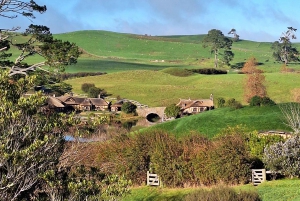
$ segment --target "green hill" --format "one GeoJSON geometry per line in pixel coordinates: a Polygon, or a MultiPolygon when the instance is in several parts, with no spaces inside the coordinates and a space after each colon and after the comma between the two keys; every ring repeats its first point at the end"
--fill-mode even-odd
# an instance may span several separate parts
{"type": "Polygon", "coordinates": [[[244,126],[248,131],[255,131],[253,130],[262,131],[276,130],[279,131],[292,131],[284,124],[284,120],[280,111],[279,106],[249,107],[248,106],[241,109],[221,108],[186,117],[167,122],[153,126],[147,129],[151,130],[154,129],[161,129],[173,134],[178,137],[188,135],[194,132],[199,133],[206,136],[210,138],[214,136],[219,133],[223,129],[230,127],[234,127],[238,125],[244,126]]]}
{"type": "MultiPolygon", "coordinates": [[[[155,36],[128,34],[93,30],[95,31],[80,31],[54,35],[57,39],[67,40],[76,43],[84,52],[79,59],[78,64],[67,68],[67,72],[77,72],[81,71],[90,72],[105,72],[109,73],[114,72],[132,70],[159,70],[170,67],[185,68],[190,68],[213,67],[213,61],[209,48],[203,48],[201,42],[205,35],[189,35],[167,36],[155,36]]],[[[234,59],[231,63],[233,67],[241,67],[248,58],[254,56],[261,63],[261,67],[267,72],[276,72],[280,68],[281,64],[274,62],[274,59],[272,58],[271,43],[257,42],[243,40],[233,43],[232,49],[235,55],[234,59]]],[[[24,41],[24,37],[18,36],[12,39],[16,42],[24,41]]],[[[29,62],[34,62],[41,61],[40,57],[29,58],[29,62]]],[[[18,51],[12,47],[11,51],[16,58],[18,51]]],[[[300,65],[295,65],[291,64],[291,67],[299,69],[300,65]]],[[[295,44],[297,48],[300,44],[295,44]]]]}

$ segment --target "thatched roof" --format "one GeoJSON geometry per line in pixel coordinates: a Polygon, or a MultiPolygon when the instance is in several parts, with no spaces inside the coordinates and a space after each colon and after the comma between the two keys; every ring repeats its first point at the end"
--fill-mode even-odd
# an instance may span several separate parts
{"type": "Polygon", "coordinates": [[[58,99],[54,97],[48,97],[47,100],[47,102],[50,107],[63,108],[65,107],[62,102],[58,99]]]}
{"type": "Polygon", "coordinates": [[[213,100],[209,99],[201,99],[197,100],[185,99],[180,99],[180,102],[176,105],[182,108],[183,109],[189,108],[192,107],[213,107],[214,105],[213,100]]]}
{"type": "Polygon", "coordinates": [[[80,105],[85,106],[91,106],[92,105],[91,101],[87,98],[83,100],[80,104],[80,105]]]}
{"type": "Polygon", "coordinates": [[[98,106],[108,106],[110,103],[101,98],[89,98],[89,99],[93,105],[98,106]]]}
{"type": "Polygon", "coordinates": [[[122,107],[123,103],[124,105],[124,100],[120,100],[115,103],[110,106],[112,107],[122,107]]]}

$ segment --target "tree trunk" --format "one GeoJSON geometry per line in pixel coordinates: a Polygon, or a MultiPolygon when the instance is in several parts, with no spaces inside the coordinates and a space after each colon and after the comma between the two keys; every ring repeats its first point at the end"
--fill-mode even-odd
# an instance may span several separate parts
{"type": "Polygon", "coordinates": [[[218,66],[218,50],[215,50],[215,58],[214,65],[216,69],[218,66]]]}

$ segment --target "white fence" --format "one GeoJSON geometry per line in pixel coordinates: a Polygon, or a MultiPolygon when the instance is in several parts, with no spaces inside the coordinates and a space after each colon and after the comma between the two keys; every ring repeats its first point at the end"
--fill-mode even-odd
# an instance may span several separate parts
{"type": "Polygon", "coordinates": [[[254,186],[256,186],[260,184],[265,181],[266,181],[266,170],[264,169],[252,169],[252,182],[254,186]]]}
{"type": "Polygon", "coordinates": [[[147,171],[147,185],[154,186],[158,186],[160,185],[159,176],[156,174],[149,173],[149,171],[147,171]]]}

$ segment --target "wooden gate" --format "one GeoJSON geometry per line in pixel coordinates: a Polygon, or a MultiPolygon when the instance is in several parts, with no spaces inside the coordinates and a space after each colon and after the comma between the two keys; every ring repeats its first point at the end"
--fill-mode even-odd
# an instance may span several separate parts
{"type": "Polygon", "coordinates": [[[159,180],[159,176],[156,174],[152,174],[148,172],[150,171],[147,171],[147,185],[154,186],[159,186],[160,184],[159,180]]]}
{"type": "Polygon", "coordinates": [[[266,170],[264,169],[252,169],[252,182],[254,186],[256,186],[260,184],[265,181],[266,181],[266,170]]]}

